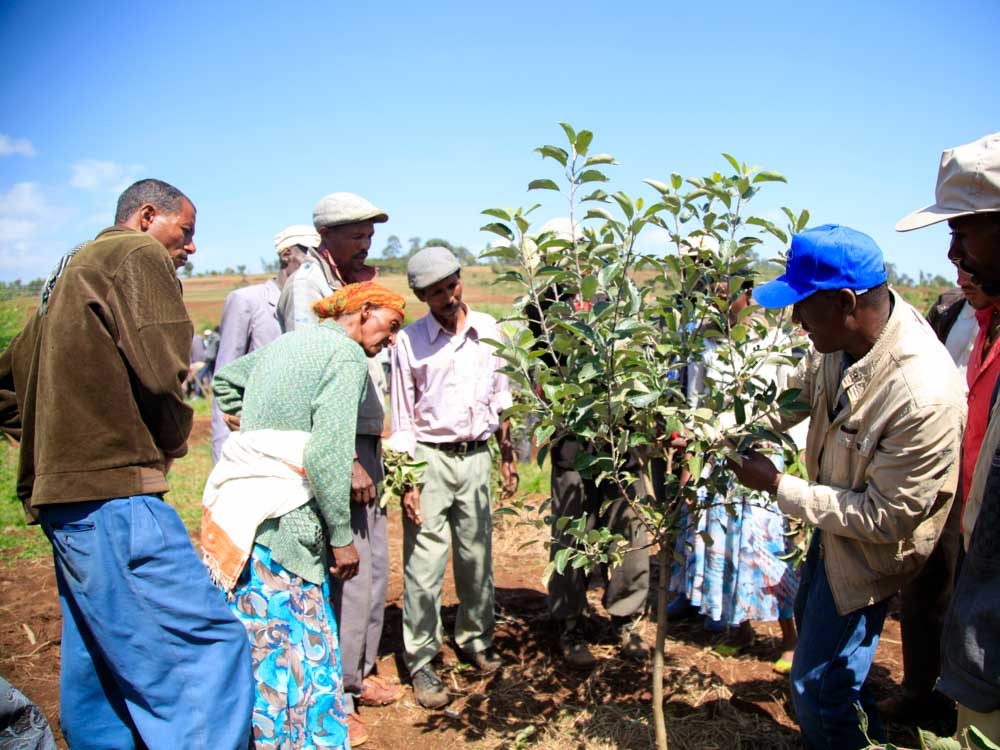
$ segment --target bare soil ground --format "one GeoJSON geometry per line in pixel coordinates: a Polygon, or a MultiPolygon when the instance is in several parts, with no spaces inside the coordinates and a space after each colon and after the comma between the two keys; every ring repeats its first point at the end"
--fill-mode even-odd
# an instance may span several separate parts
{"type": "MultiPolygon", "coordinates": [[[[494,547],[498,624],[495,643],[506,664],[500,673],[483,679],[446,645],[441,656],[441,671],[455,700],[446,711],[425,711],[415,701],[401,662],[401,526],[398,510],[390,514],[391,575],[379,671],[382,676],[408,685],[402,700],[391,707],[362,709],[374,750],[436,748],[649,748],[654,745],[650,726],[651,666],[620,660],[608,639],[598,648],[603,658],[596,670],[583,673],[567,668],[558,656],[558,624],[548,620],[540,577],[545,564],[542,546],[521,547],[536,532],[498,519],[494,547]]],[[[755,624],[756,644],[737,657],[724,657],[712,650],[718,636],[705,632],[699,622],[671,623],[667,652],[667,707],[671,748],[798,748],[801,742],[791,712],[787,679],[771,671],[780,643],[777,624],[755,624]]],[[[42,707],[58,736],[60,631],[60,611],[51,560],[44,558],[0,565],[0,673],[42,707]]],[[[889,618],[870,679],[879,697],[894,691],[902,676],[898,622],[889,618]]],[[[609,622],[599,604],[600,590],[591,590],[594,638],[605,636],[609,622]]],[[[446,633],[453,626],[457,601],[449,571],[443,596],[446,633]]],[[[911,728],[892,725],[892,739],[916,747],[911,728]]],[[[205,425],[199,425],[194,440],[205,440],[205,425]]],[[[646,625],[647,640],[651,642],[655,625],[646,625]]]]}

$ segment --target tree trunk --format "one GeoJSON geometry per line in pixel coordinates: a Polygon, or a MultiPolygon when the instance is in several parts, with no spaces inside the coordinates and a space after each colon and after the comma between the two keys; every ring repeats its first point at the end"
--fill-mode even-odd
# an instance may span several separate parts
{"type": "Polygon", "coordinates": [[[654,724],[657,750],[668,750],[668,741],[665,722],[663,681],[665,644],[667,628],[667,606],[669,575],[671,557],[670,546],[662,539],[657,555],[659,569],[657,599],[656,637],[653,658],[653,683],[652,687],[654,724]]]}

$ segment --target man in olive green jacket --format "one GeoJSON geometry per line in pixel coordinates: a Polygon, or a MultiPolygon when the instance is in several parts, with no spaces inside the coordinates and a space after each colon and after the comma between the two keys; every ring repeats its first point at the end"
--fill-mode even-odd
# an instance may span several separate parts
{"type": "Polygon", "coordinates": [[[67,743],[74,748],[243,748],[248,744],[253,685],[246,633],[211,583],[176,512],[162,500],[170,461],[185,454],[193,415],[181,395],[192,331],[175,271],[194,253],[195,208],[179,190],[158,180],[144,180],[128,188],[119,199],[115,225],[64,258],[45,287],[42,307],[0,358],[0,425],[20,441],[18,492],[29,516],[40,523],[52,545],[62,610],[60,719],[67,743]]]}

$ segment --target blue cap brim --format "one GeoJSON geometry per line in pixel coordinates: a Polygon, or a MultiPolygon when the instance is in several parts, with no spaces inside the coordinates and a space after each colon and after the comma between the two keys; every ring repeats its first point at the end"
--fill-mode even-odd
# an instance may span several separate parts
{"type": "Polygon", "coordinates": [[[794,304],[809,296],[817,290],[811,286],[805,287],[791,284],[785,277],[781,276],[754,289],[752,295],[757,304],[765,308],[783,308],[794,304]]]}

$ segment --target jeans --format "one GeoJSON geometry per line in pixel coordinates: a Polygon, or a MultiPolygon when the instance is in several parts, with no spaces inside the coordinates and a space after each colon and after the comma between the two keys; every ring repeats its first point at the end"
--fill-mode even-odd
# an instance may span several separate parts
{"type": "Polygon", "coordinates": [[[886,600],[843,615],[838,614],[829,585],[820,547],[821,531],[815,530],[808,554],[795,604],[795,618],[799,633],[791,675],[792,700],[807,747],[816,750],[853,750],[867,746],[854,703],[860,703],[869,718],[868,735],[880,741],[885,735],[873,698],[864,686],[876,649],[888,607],[886,600]]]}
{"type": "Polygon", "coordinates": [[[231,613],[220,590],[213,586],[175,510],[156,496],[141,496],[40,507],[41,526],[51,542],[62,611],[61,721],[66,741],[74,750],[147,748],[225,750],[248,747],[254,691],[248,640],[244,628],[231,613]]]}

